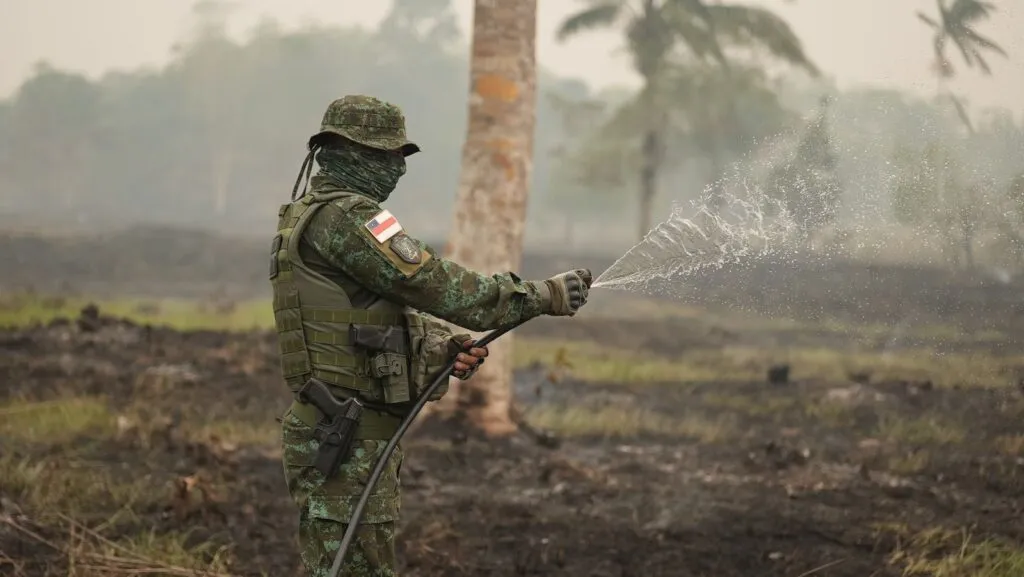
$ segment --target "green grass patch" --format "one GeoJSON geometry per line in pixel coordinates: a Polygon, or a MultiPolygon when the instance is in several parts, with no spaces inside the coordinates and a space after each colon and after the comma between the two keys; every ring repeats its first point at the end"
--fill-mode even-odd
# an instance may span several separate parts
{"type": "Polygon", "coordinates": [[[928,467],[931,462],[931,453],[925,450],[920,450],[892,456],[887,459],[887,467],[889,471],[901,475],[911,475],[919,473],[928,467]]]}
{"type": "Polygon", "coordinates": [[[751,395],[732,395],[724,393],[708,393],[703,396],[701,404],[709,407],[728,411],[749,416],[765,416],[782,415],[800,405],[800,400],[790,397],[777,396],[773,397],[759,397],[751,395]]]}
{"type": "Polygon", "coordinates": [[[966,430],[958,424],[932,416],[917,417],[891,416],[885,416],[880,420],[878,435],[880,439],[896,444],[923,446],[947,445],[961,443],[966,437],[966,430]]]}
{"type": "Polygon", "coordinates": [[[153,488],[147,481],[118,468],[109,462],[93,462],[88,455],[96,446],[113,439],[117,433],[117,417],[102,400],[94,398],[68,398],[41,402],[13,402],[0,407],[0,436],[13,450],[0,456],[0,483],[15,501],[38,511],[57,511],[81,516],[89,512],[114,511],[137,502],[152,500],[153,488]],[[29,452],[26,457],[19,449],[29,452]]]}
{"type": "Polygon", "coordinates": [[[900,568],[904,576],[927,577],[1018,577],[1024,574],[1024,548],[1008,541],[975,537],[969,531],[935,528],[917,532],[909,531],[905,526],[896,525],[880,528],[880,533],[895,534],[898,543],[888,559],[890,565],[900,568]]]}
{"type": "Polygon", "coordinates": [[[854,427],[856,424],[856,417],[855,406],[846,403],[824,399],[822,400],[808,402],[802,405],[803,414],[808,418],[815,420],[832,428],[840,429],[854,427]]]}
{"type": "Polygon", "coordinates": [[[573,377],[586,381],[637,384],[665,382],[691,383],[708,382],[747,382],[763,380],[769,367],[784,362],[791,366],[791,378],[844,382],[854,373],[866,373],[874,381],[929,380],[938,386],[1004,387],[1010,383],[1019,366],[1024,365],[1024,357],[1000,357],[978,353],[938,354],[923,349],[897,353],[878,353],[816,348],[777,349],[753,347],[733,347],[692,350],[672,359],[641,351],[627,351],[586,342],[570,342],[544,338],[518,338],[515,343],[516,366],[526,366],[537,362],[551,365],[559,350],[563,350],[573,377]]]}
{"type": "Polygon", "coordinates": [[[714,380],[748,380],[757,378],[758,372],[756,367],[746,367],[739,364],[720,366],[721,354],[714,351],[696,351],[692,354],[675,360],[662,358],[642,351],[626,351],[584,342],[572,342],[541,338],[518,338],[515,342],[515,364],[520,367],[537,363],[552,364],[561,349],[569,363],[568,371],[576,378],[586,381],[631,384],[675,382],[706,382],[714,380]]]}
{"type": "Polygon", "coordinates": [[[719,442],[733,437],[736,433],[736,425],[733,420],[725,418],[710,419],[700,415],[670,416],[638,408],[605,407],[601,408],[537,406],[529,410],[525,416],[530,425],[567,437],[598,437],[609,438],[648,435],[663,435],[671,437],[688,438],[708,443],[719,442]]]}
{"type": "Polygon", "coordinates": [[[57,457],[20,457],[12,455],[5,455],[0,458],[0,484],[16,503],[38,515],[46,516],[51,513],[59,512],[74,517],[94,517],[98,515],[109,517],[111,513],[121,510],[129,511],[139,505],[152,503],[165,495],[164,487],[154,487],[151,479],[140,477],[109,463],[96,463],[80,460],[70,454],[57,457]]]}
{"type": "Polygon", "coordinates": [[[68,398],[49,401],[37,402],[16,401],[0,407],[0,437],[15,442],[61,445],[83,437],[94,437],[107,438],[116,432],[116,417],[101,399],[91,398],[68,398]]]}
{"type": "Polygon", "coordinates": [[[214,440],[233,445],[248,445],[277,446],[280,442],[280,429],[274,420],[256,422],[239,420],[219,420],[206,423],[191,431],[190,436],[198,441],[203,442],[214,440]]]}
{"type": "Polygon", "coordinates": [[[220,303],[183,299],[93,299],[82,297],[67,298],[32,295],[10,295],[0,300],[0,327],[21,327],[47,323],[58,318],[76,318],[83,307],[93,303],[98,307],[101,314],[127,318],[137,323],[171,327],[180,330],[208,330],[245,331],[273,327],[273,312],[269,300],[261,299],[220,303]]]}

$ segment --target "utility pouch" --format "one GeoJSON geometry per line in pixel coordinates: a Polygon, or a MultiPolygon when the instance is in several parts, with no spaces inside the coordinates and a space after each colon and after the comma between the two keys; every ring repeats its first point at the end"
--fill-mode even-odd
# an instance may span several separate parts
{"type": "Polygon", "coordinates": [[[406,341],[406,332],[402,328],[393,326],[386,327],[352,324],[350,330],[350,339],[353,345],[367,355],[366,374],[377,380],[381,386],[385,404],[405,403],[411,400],[411,390],[408,370],[409,356],[409,347],[406,341]]]}
{"type": "MultiPolygon", "coordinates": [[[[425,319],[422,315],[415,313],[406,313],[410,344],[410,381],[417,397],[429,386],[446,367],[451,358],[449,353],[448,344],[452,336],[452,331],[447,325],[425,319]]],[[[447,380],[428,398],[429,402],[439,400],[449,391],[449,384],[447,380]]]]}
{"type": "Polygon", "coordinates": [[[355,397],[340,401],[333,396],[326,384],[316,379],[309,379],[298,393],[299,402],[311,404],[320,412],[320,418],[314,430],[314,437],[319,443],[314,463],[315,468],[323,474],[326,479],[330,479],[336,474],[339,467],[348,457],[351,451],[362,414],[363,407],[355,397]]]}

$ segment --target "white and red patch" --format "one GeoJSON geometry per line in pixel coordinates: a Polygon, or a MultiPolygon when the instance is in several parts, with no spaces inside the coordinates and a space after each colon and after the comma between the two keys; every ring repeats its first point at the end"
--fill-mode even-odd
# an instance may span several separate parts
{"type": "Polygon", "coordinates": [[[387,210],[382,210],[380,213],[364,225],[379,243],[383,243],[403,230],[401,225],[397,219],[387,210]]]}

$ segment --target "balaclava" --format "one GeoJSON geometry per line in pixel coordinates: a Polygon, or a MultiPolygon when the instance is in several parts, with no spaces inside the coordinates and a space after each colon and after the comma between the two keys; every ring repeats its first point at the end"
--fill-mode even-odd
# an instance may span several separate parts
{"type": "MultiPolygon", "coordinates": [[[[362,194],[371,198],[378,202],[384,202],[396,187],[399,180],[407,171],[405,159],[402,155],[360,145],[347,140],[340,139],[325,146],[315,145],[307,159],[307,163],[313,155],[320,168],[316,176],[325,182],[338,188],[362,194]]],[[[299,174],[308,171],[305,163],[299,174]]]]}

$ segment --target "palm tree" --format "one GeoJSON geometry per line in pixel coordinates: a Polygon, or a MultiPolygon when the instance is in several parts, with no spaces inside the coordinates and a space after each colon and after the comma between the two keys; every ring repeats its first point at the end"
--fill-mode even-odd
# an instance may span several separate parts
{"type": "Polygon", "coordinates": [[[993,3],[980,0],[936,0],[939,17],[938,21],[921,12],[917,12],[917,17],[934,30],[933,48],[936,59],[937,72],[940,78],[948,78],[953,76],[954,70],[945,53],[947,44],[950,40],[958,48],[966,65],[970,68],[978,67],[985,75],[991,75],[991,70],[984,56],[984,51],[994,52],[1007,57],[1005,50],[993,41],[979,34],[973,27],[978,22],[989,19],[996,9],[993,3]]]}
{"type": "MultiPolygon", "coordinates": [[[[536,81],[535,48],[536,24],[536,0],[476,0],[473,26],[468,130],[463,151],[461,178],[456,203],[456,212],[447,248],[452,258],[469,267],[484,272],[518,270],[521,260],[528,191],[532,168],[536,81]]],[[[458,400],[458,408],[470,425],[490,435],[508,434],[518,429],[512,418],[512,337],[510,333],[490,346],[488,361],[471,380],[461,383],[448,396],[458,400]]]]}
{"type": "MultiPolygon", "coordinates": [[[[939,19],[935,19],[919,11],[916,16],[933,30],[933,50],[936,60],[936,71],[938,78],[938,91],[941,97],[946,80],[954,76],[954,70],[945,50],[950,41],[956,46],[968,68],[978,67],[984,74],[991,75],[991,69],[985,58],[984,51],[993,52],[1007,57],[1005,50],[993,41],[979,34],[974,28],[977,23],[989,19],[996,9],[993,3],[982,0],[936,0],[939,19]]],[[[973,220],[964,218],[962,222],[964,255],[968,269],[973,267],[972,243],[974,232],[973,220]]],[[[951,92],[947,91],[946,95],[969,134],[973,136],[975,132],[973,125],[962,102],[951,92]]],[[[943,197],[954,191],[947,191],[947,178],[940,178],[937,182],[939,196],[943,197]]],[[[960,191],[966,195],[974,194],[973,188],[965,188],[960,191]]],[[[937,168],[942,175],[948,168],[943,164],[937,168]]],[[[965,206],[972,206],[968,199],[960,201],[965,206]]]]}
{"type": "Polygon", "coordinates": [[[801,43],[786,22],[769,10],[737,4],[709,4],[702,0],[586,0],[589,6],[564,20],[557,34],[560,41],[588,30],[622,25],[634,68],[644,81],[636,103],[643,112],[641,146],[639,233],[641,239],[650,228],[652,207],[657,188],[657,179],[665,157],[666,128],[669,123],[669,96],[663,86],[667,72],[672,66],[672,55],[675,48],[683,45],[695,59],[716,62],[728,69],[728,61],[722,41],[738,46],[760,48],[783,60],[800,66],[817,75],[817,70],[804,53],[801,43]]]}

